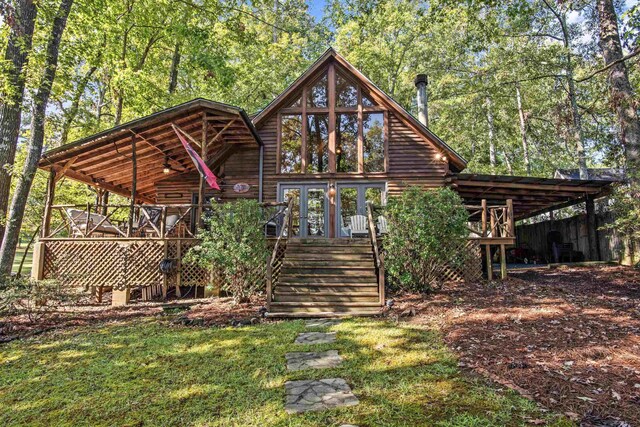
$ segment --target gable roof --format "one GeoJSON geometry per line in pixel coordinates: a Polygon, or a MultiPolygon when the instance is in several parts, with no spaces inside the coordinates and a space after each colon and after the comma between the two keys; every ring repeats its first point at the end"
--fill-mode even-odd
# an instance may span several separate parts
{"type": "Polygon", "coordinates": [[[397,114],[400,120],[426,139],[447,153],[451,163],[460,172],[467,166],[467,161],[398,103],[375,84],[333,49],[329,48],[300,76],[286,89],[264,108],[252,118],[255,126],[259,128],[264,121],[282,107],[283,103],[303,86],[311,80],[316,77],[316,73],[333,61],[352,74],[363,87],[380,98],[387,107],[397,114]]]}

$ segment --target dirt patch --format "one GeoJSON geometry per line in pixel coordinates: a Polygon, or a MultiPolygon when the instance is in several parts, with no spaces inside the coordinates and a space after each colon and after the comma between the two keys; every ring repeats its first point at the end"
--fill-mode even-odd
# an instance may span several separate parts
{"type": "Polygon", "coordinates": [[[249,303],[243,304],[234,304],[231,298],[209,299],[178,299],[165,302],[136,302],[124,307],[111,307],[109,303],[95,303],[88,298],[77,304],[59,307],[36,322],[31,322],[26,315],[17,315],[4,318],[0,318],[0,343],[6,342],[50,331],[104,323],[124,322],[137,318],[156,316],[160,319],[166,320],[175,324],[181,324],[189,326],[238,326],[262,321],[260,308],[264,306],[264,299],[256,298],[249,303]]]}
{"type": "Polygon", "coordinates": [[[640,272],[630,268],[614,267],[531,270],[513,273],[507,281],[491,284],[457,284],[448,286],[434,296],[410,295],[398,296],[388,316],[408,316],[407,321],[421,323],[437,323],[444,332],[448,345],[459,354],[461,367],[471,369],[522,392],[549,408],[562,412],[585,425],[624,425],[615,421],[623,421],[632,425],[640,425],[640,272]]]}

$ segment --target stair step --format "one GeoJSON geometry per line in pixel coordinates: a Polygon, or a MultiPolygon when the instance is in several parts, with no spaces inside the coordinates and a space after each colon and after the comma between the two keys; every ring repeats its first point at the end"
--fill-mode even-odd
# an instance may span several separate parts
{"type": "Polygon", "coordinates": [[[349,284],[317,285],[305,284],[278,284],[274,292],[302,294],[313,293],[322,293],[326,292],[331,293],[364,293],[369,292],[377,294],[378,290],[377,284],[355,284],[357,285],[349,284]]]}
{"type": "Polygon", "coordinates": [[[377,293],[373,293],[369,295],[354,295],[330,294],[326,295],[312,294],[289,294],[275,293],[273,303],[277,303],[294,302],[298,303],[315,302],[324,302],[337,304],[361,302],[368,303],[379,303],[379,297],[377,293]]]}
{"type": "Polygon", "coordinates": [[[289,306],[296,307],[380,307],[380,304],[377,302],[342,302],[338,303],[328,302],[277,302],[272,303],[272,307],[276,305],[279,307],[289,306]]]}
{"type": "Polygon", "coordinates": [[[369,286],[377,283],[377,278],[375,274],[357,275],[316,274],[311,273],[305,274],[298,274],[281,274],[278,281],[279,285],[299,284],[314,285],[318,285],[320,286],[326,284],[337,285],[364,286],[364,285],[369,286]]]}
{"type": "Polygon", "coordinates": [[[329,267],[327,266],[318,268],[314,267],[302,267],[298,268],[292,267],[283,267],[281,271],[281,276],[305,276],[309,277],[314,276],[332,276],[336,277],[347,276],[375,277],[375,270],[372,266],[368,267],[347,267],[341,266],[329,267]]]}
{"type": "Polygon", "coordinates": [[[379,310],[352,310],[354,311],[336,312],[329,311],[309,312],[274,312],[274,311],[266,313],[266,316],[270,318],[315,318],[319,317],[324,318],[347,317],[351,317],[374,316],[379,314],[379,310]]]}
{"type": "Polygon", "coordinates": [[[356,304],[369,304],[371,305],[353,306],[349,306],[344,304],[328,303],[330,305],[320,305],[321,303],[312,303],[316,305],[309,306],[299,305],[286,305],[289,304],[302,304],[300,303],[272,303],[270,311],[272,317],[276,317],[274,313],[288,313],[298,315],[306,313],[314,313],[318,316],[322,313],[350,313],[353,315],[375,315],[381,312],[381,306],[368,303],[353,303],[356,304]]]}
{"type": "Polygon", "coordinates": [[[370,268],[374,267],[373,261],[372,259],[366,260],[310,260],[290,259],[286,257],[283,263],[283,267],[298,268],[316,268],[320,267],[337,268],[370,268]]]}
{"type": "Polygon", "coordinates": [[[293,238],[287,240],[287,244],[305,246],[366,246],[370,247],[371,244],[369,238],[358,238],[354,239],[344,238],[293,238]]]}
{"type": "Polygon", "coordinates": [[[318,254],[372,254],[372,250],[371,246],[327,246],[321,245],[317,246],[303,245],[287,245],[286,254],[287,255],[291,253],[318,254]]]}
{"type": "Polygon", "coordinates": [[[295,251],[293,249],[285,253],[285,260],[305,260],[311,261],[316,260],[337,261],[373,260],[373,254],[371,250],[361,253],[332,253],[324,251],[317,253],[313,253],[305,252],[304,250],[296,248],[295,251]]]}

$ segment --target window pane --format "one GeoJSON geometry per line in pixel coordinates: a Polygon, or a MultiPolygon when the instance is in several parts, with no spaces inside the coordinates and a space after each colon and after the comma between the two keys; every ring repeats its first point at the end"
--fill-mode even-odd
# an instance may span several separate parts
{"type": "Polygon", "coordinates": [[[301,115],[283,115],[281,129],[281,148],[280,171],[283,173],[297,173],[301,172],[301,149],[302,143],[301,130],[302,122],[301,115]]]}
{"type": "Polygon", "coordinates": [[[357,89],[346,80],[339,75],[336,75],[336,106],[341,107],[357,107],[357,89]]]}
{"type": "Polygon", "coordinates": [[[363,106],[368,107],[375,106],[375,105],[371,99],[369,98],[363,93],[362,96],[362,102],[363,106]]]}
{"type": "Polygon", "coordinates": [[[337,172],[357,172],[357,152],[358,118],[357,114],[336,114],[336,160],[337,172]]]}
{"type": "Polygon", "coordinates": [[[363,114],[363,130],[364,172],[384,172],[384,138],[383,113],[363,114]]]}
{"type": "Polygon", "coordinates": [[[301,96],[298,96],[289,106],[288,108],[296,108],[301,107],[301,96]]]}
{"type": "Polygon", "coordinates": [[[339,197],[340,199],[340,221],[341,237],[348,237],[351,223],[351,216],[357,215],[357,205],[358,193],[357,188],[349,187],[340,187],[339,197]]]}
{"type": "Polygon", "coordinates": [[[378,206],[382,206],[382,188],[378,187],[369,187],[365,189],[365,198],[366,202],[370,202],[375,206],[380,207],[378,206]]]}
{"type": "Polygon", "coordinates": [[[307,195],[307,236],[325,236],[325,190],[321,188],[309,188],[307,195]]]}
{"type": "Polygon", "coordinates": [[[306,150],[307,164],[306,168],[308,173],[321,172],[328,172],[328,114],[309,114],[307,117],[307,143],[306,150]]]}
{"type": "Polygon", "coordinates": [[[327,75],[325,74],[318,82],[307,91],[307,106],[310,107],[320,108],[324,108],[328,106],[328,90],[327,75]]]}
{"type": "Polygon", "coordinates": [[[294,188],[288,188],[283,190],[283,201],[287,202],[291,199],[293,199],[291,215],[292,217],[292,227],[290,231],[290,235],[294,236],[298,236],[300,232],[300,189],[294,188]]]}

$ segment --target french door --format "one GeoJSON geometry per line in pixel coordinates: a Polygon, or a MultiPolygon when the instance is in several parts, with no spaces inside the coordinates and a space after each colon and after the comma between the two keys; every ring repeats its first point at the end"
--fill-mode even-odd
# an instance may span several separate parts
{"type": "Polygon", "coordinates": [[[291,237],[327,237],[328,209],[327,184],[315,184],[280,184],[279,191],[279,200],[283,202],[293,198],[292,223],[291,237]]]}
{"type": "Polygon", "coordinates": [[[349,237],[351,230],[351,220],[353,216],[358,215],[367,216],[366,203],[369,202],[379,206],[386,204],[386,183],[337,183],[337,195],[336,210],[337,214],[336,229],[336,236],[345,237],[349,237]]]}

